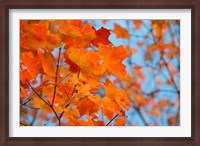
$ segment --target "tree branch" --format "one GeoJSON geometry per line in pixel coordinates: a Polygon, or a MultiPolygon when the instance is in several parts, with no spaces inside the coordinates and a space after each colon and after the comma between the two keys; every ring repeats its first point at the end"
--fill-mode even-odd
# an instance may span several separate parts
{"type": "MultiPolygon", "coordinates": [[[[137,104],[134,103],[133,105],[136,110],[139,114],[139,115],[144,123],[145,126],[149,126],[149,124],[145,118],[144,117],[139,107],[135,105],[137,104]]],[[[133,102],[133,101],[132,100],[132,102],[133,102]]]]}
{"type": "MultiPolygon", "coordinates": [[[[77,84],[75,84],[72,92],[70,96],[70,99],[72,97],[75,92],[77,84]]],[[[78,79],[80,74],[80,69],[77,75],[77,79],[78,79]]]]}
{"type": "Polygon", "coordinates": [[[30,84],[27,80],[26,81],[31,88],[34,92],[43,102],[49,106],[50,106],[47,101],[44,100],[35,90],[30,84]]]}
{"type": "Polygon", "coordinates": [[[115,119],[119,116],[118,115],[117,113],[106,125],[107,126],[115,119]]]}
{"type": "MultiPolygon", "coordinates": [[[[70,96],[69,98],[69,96],[66,92],[66,94],[69,100],[71,98],[75,92],[77,84],[75,84],[72,92],[70,96]]],[[[63,109],[63,111],[59,117],[59,119],[61,119],[65,111],[63,109]]],[[[79,69],[77,76],[77,80],[78,79],[80,75],[80,71],[79,69]]],[[[68,103],[65,107],[66,108],[72,103],[68,103]]]]}
{"type": "Polygon", "coordinates": [[[61,46],[59,49],[58,64],[57,62],[56,75],[55,82],[54,91],[52,103],[51,105],[53,106],[56,93],[57,85],[57,80],[58,76],[57,78],[58,74],[58,71],[60,58],[61,46]]]}
{"type": "Polygon", "coordinates": [[[163,60],[166,67],[169,73],[171,81],[172,81],[175,88],[178,94],[180,95],[180,90],[177,84],[176,83],[176,82],[172,74],[166,61],[164,57],[163,56],[163,60]]]}
{"type": "Polygon", "coordinates": [[[20,105],[20,109],[21,108],[26,105],[26,104],[30,102],[31,99],[29,98],[27,101],[20,105]]]}
{"type": "Polygon", "coordinates": [[[60,125],[60,120],[55,110],[52,105],[43,99],[35,90],[30,84],[27,80],[26,81],[31,88],[38,97],[47,105],[51,108],[59,122],[59,127],[60,125]]]}

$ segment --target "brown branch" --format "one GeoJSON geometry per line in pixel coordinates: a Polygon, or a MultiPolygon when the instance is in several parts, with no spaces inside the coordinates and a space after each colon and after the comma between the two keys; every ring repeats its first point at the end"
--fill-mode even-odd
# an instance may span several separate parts
{"type": "Polygon", "coordinates": [[[169,73],[170,77],[171,80],[178,94],[180,94],[180,90],[177,84],[176,83],[176,82],[172,74],[166,61],[163,56],[163,60],[166,67],[169,73]]]}
{"type": "MultiPolygon", "coordinates": [[[[59,117],[59,119],[61,119],[64,113],[64,109],[63,111],[59,117]]],[[[68,103],[65,107],[66,108],[72,103],[68,103]]]]}
{"type": "Polygon", "coordinates": [[[176,46],[178,46],[178,41],[175,35],[175,31],[174,30],[172,21],[170,20],[168,23],[169,29],[172,36],[173,44],[176,46]]]}
{"type": "Polygon", "coordinates": [[[66,91],[65,89],[64,91],[68,99],[70,99],[70,98],[67,92],[66,91]]]}
{"type": "Polygon", "coordinates": [[[37,110],[32,121],[30,125],[31,127],[33,125],[36,119],[37,113],[38,115],[38,110],[37,110]]]}
{"type": "MultiPolygon", "coordinates": [[[[77,82],[74,86],[73,90],[70,96],[70,99],[72,97],[76,90],[77,82]]],[[[77,79],[78,79],[80,74],[80,69],[77,75],[77,79]]]]}
{"type": "Polygon", "coordinates": [[[49,106],[50,106],[47,101],[44,100],[35,90],[30,84],[27,80],[26,81],[31,88],[34,92],[43,102],[49,106]]]}
{"type": "Polygon", "coordinates": [[[171,93],[178,94],[180,93],[174,90],[158,89],[155,90],[149,93],[147,93],[143,91],[141,91],[143,95],[144,94],[147,96],[151,96],[157,93],[162,92],[166,92],[171,93]]]}
{"type": "Polygon", "coordinates": [[[67,78],[71,73],[71,72],[68,74],[58,83],[56,84],[59,84],[67,78]]]}
{"type": "Polygon", "coordinates": [[[59,122],[59,127],[60,125],[60,120],[55,110],[52,105],[43,99],[35,90],[30,84],[27,80],[26,81],[31,88],[38,97],[47,105],[51,108],[59,122]]]}
{"type": "MultiPolygon", "coordinates": [[[[129,99],[133,104],[134,109],[135,108],[142,120],[146,126],[149,126],[148,122],[147,122],[142,113],[139,107],[137,106],[136,105],[134,101],[132,99],[131,101],[129,97],[129,99]]],[[[124,87],[121,82],[118,82],[121,88],[124,89],[124,87]]]]}
{"type": "Polygon", "coordinates": [[[29,106],[31,105],[23,105],[32,109],[39,110],[40,108],[29,106]]]}
{"type": "MultiPolygon", "coordinates": [[[[71,98],[75,92],[77,84],[77,82],[74,86],[73,90],[70,96],[70,98],[66,92],[66,94],[69,100],[71,98]]],[[[63,111],[59,117],[59,119],[61,119],[65,111],[63,109],[63,111]]],[[[79,69],[77,76],[77,80],[78,79],[80,75],[80,71],[79,69]]],[[[68,103],[65,107],[66,108],[72,103],[68,103]]]]}
{"type": "MultiPolygon", "coordinates": [[[[173,25],[173,22],[170,20],[168,23],[168,25],[170,32],[172,36],[173,45],[175,46],[179,46],[177,37],[176,37],[173,25]]],[[[177,54],[177,58],[179,63],[179,69],[180,67],[180,58],[177,54]]]]}
{"type": "Polygon", "coordinates": [[[148,30],[148,32],[145,38],[144,39],[145,41],[148,37],[150,33],[151,34],[153,38],[154,42],[156,42],[156,38],[153,32],[153,29],[148,27],[144,22],[142,22],[143,26],[148,30]]]}
{"type": "Polygon", "coordinates": [[[59,51],[58,62],[57,62],[56,75],[55,82],[54,91],[52,103],[51,105],[53,106],[56,93],[57,85],[58,71],[60,58],[61,47],[60,46],[59,51]]]}
{"type": "MultiPolygon", "coordinates": [[[[149,124],[145,118],[144,117],[142,113],[140,108],[137,106],[136,106],[135,102],[133,105],[136,110],[139,114],[139,115],[144,123],[146,125],[144,126],[149,126],[149,124]]],[[[132,100],[132,102],[133,102],[133,101],[132,100]]]]}
{"type": "Polygon", "coordinates": [[[26,104],[30,102],[31,99],[29,98],[27,101],[20,105],[20,109],[21,108],[26,105],[26,104]]]}

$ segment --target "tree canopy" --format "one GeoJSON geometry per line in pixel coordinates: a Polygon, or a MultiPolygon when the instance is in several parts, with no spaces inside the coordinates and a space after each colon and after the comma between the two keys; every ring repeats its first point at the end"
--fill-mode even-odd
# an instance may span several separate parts
{"type": "Polygon", "coordinates": [[[24,126],[124,126],[153,125],[157,126],[166,125],[179,125],[180,113],[180,20],[20,20],[20,125],[24,126]]]}

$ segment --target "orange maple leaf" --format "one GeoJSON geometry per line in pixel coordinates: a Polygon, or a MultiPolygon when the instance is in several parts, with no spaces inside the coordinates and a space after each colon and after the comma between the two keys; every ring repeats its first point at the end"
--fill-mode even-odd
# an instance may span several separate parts
{"type": "Polygon", "coordinates": [[[51,77],[55,77],[56,75],[56,66],[55,61],[53,56],[50,52],[43,50],[42,51],[38,51],[39,53],[40,58],[41,56],[42,65],[44,72],[47,76],[51,77]]]}
{"type": "Polygon", "coordinates": [[[98,52],[101,58],[102,58],[101,62],[104,66],[109,74],[114,74],[121,79],[126,75],[126,69],[125,65],[122,64],[122,61],[128,57],[128,54],[124,47],[122,45],[117,47],[112,47],[112,45],[107,45],[99,44],[99,48],[98,52]]]}
{"type": "Polygon", "coordinates": [[[140,29],[142,25],[142,21],[140,20],[133,20],[133,23],[135,27],[135,29],[140,29]]]}
{"type": "Polygon", "coordinates": [[[117,119],[115,125],[116,126],[125,126],[126,122],[126,121],[124,117],[121,117],[117,119]]]}
{"type": "Polygon", "coordinates": [[[116,34],[117,38],[122,38],[129,39],[130,37],[128,31],[124,28],[122,27],[118,24],[114,24],[114,27],[113,32],[116,34]]]}

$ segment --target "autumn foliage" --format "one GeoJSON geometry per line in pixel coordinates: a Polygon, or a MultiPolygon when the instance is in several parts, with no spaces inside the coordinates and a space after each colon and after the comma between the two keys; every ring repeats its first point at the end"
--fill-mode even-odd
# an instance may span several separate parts
{"type": "Polygon", "coordinates": [[[126,23],[120,23],[109,20],[103,20],[99,22],[92,20],[20,20],[20,126],[34,126],[32,125],[44,126],[54,125],[59,126],[114,126],[137,125],[179,125],[179,106],[180,91],[179,87],[180,65],[180,61],[179,34],[176,29],[180,29],[179,21],[163,20],[153,20],[146,23],[141,20],[122,20],[126,23]],[[144,59],[138,63],[133,60],[140,57],[144,59]],[[153,83],[153,88],[147,85],[153,83]],[[165,124],[159,122],[164,120],[165,124]]]}

